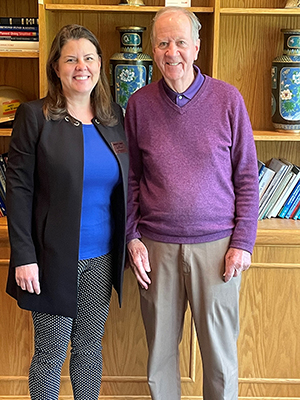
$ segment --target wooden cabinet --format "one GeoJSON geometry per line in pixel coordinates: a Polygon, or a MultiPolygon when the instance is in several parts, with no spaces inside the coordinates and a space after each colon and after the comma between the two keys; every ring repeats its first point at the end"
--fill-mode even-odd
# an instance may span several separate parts
{"type": "MultiPolygon", "coordinates": [[[[300,221],[273,219],[260,221],[254,254],[252,268],[243,275],[240,306],[241,330],[238,344],[240,365],[240,399],[300,399],[300,312],[300,221]]],[[[259,160],[265,161],[273,157],[283,157],[300,166],[300,135],[275,133],[271,121],[271,64],[273,59],[282,52],[283,44],[281,28],[300,28],[300,9],[284,9],[286,0],[192,0],[192,10],[198,15],[203,27],[201,31],[201,50],[197,63],[204,73],[226,81],[236,86],[244,97],[253,127],[259,160]]],[[[143,51],[151,55],[149,33],[151,20],[158,9],[164,5],[163,0],[145,0],[145,7],[117,6],[118,0],[72,0],[29,0],[20,2],[16,0],[1,0],[0,16],[40,16],[40,54],[30,53],[0,54],[0,83],[20,87],[30,99],[45,96],[46,90],[45,65],[51,41],[59,28],[68,23],[78,23],[86,26],[94,32],[99,39],[103,51],[105,68],[108,73],[109,57],[119,50],[119,35],[115,26],[124,25],[139,25],[148,27],[143,36],[143,51]]],[[[125,271],[124,306],[119,310],[115,294],[113,297],[103,345],[104,363],[103,381],[100,398],[108,400],[150,399],[146,381],[146,343],[139,308],[139,298],[136,283],[131,271],[125,271]]],[[[4,293],[9,254],[6,220],[2,218],[0,222],[0,311],[0,400],[29,398],[26,379],[33,348],[30,314],[17,308],[15,302],[4,293]]],[[[188,311],[181,348],[182,399],[201,399],[202,392],[201,363],[191,316],[188,311]]],[[[61,399],[72,399],[71,388],[68,376],[68,362],[63,367],[61,390],[61,399]]],[[[9,141],[10,130],[0,130],[0,151],[6,151],[9,141]]],[[[159,70],[154,66],[154,81],[160,78],[159,70]]]]}

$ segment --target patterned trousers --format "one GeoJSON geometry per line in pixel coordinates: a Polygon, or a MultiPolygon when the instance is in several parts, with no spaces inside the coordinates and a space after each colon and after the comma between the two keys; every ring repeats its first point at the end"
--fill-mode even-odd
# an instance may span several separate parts
{"type": "Polygon", "coordinates": [[[31,363],[29,375],[29,389],[32,400],[57,400],[59,393],[61,369],[66,357],[68,345],[71,340],[70,375],[75,400],[98,400],[102,375],[102,340],[104,333],[104,327],[108,314],[112,288],[112,268],[111,253],[106,255],[78,262],[78,314],[76,319],[63,316],[32,312],[35,334],[35,352],[31,363]]]}

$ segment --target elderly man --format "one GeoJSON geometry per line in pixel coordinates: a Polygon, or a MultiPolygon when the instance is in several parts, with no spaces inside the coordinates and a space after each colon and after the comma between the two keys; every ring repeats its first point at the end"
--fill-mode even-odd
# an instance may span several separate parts
{"type": "Polygon", "coordinates": [[[129,144],[130,164],[128,219],[127,235],[129,260],[140,287],[141,309],[146,332],[149,353],[148,368],[148,382],[153,400],[179,400],[181,396],[178,347],[182,337],[184,315],[189,302],[195,324],[203,363],[203,399],[208,400],[236,400],[238,396],[238,368],[236,343],[239,330],[239,292],[241,280],[241,272],[249,268],[256,235],[258,212],[258,183],[257,160],[251,125],[243,100],[237,89],[226,83],[202,74],[194,62],[197,58],[200,46],[199,31],[201,26],[196,16],[183,8],[167,7],[158,12],[154,19],[151,39],[155,61],[163,76],[161,80],[144,87],[131,96],[128,103],[125,121],[129,144]]]}

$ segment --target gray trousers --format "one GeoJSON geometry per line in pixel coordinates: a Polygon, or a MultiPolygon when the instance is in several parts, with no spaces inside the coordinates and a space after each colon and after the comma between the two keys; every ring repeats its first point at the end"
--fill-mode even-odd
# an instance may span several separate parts
{"type": "Polygon", "coordinates": [[[237,348],[236,344],[239,332],[239,292],[241,280],[241,276],[234,278],[228,283],[224,283],[222,276],[224,272],[224,258],[231,238],[227,238],[212,242],[197,244],[171,244],[151,241],[147,238],[142,239],[148,250],[151,269],[150,277],[152,282],[148,290],[140,289],[141,308],[146,334],[149,353],[148,364],[148,382],[153,400],[181,400],[181,389],[179,365],[179,352],[178,347],[181,342],[185,312],[189,301],[196,328],[198,341],[201,353],[203,368],[203,400],[238,400],[238,371],[237,348]]]}

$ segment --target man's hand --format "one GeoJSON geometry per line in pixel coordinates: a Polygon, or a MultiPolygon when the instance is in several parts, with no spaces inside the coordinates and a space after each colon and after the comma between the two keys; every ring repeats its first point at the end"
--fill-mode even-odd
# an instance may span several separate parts
{"type": "Polygon", "coordinates": [[[33,293],[40,294],[41,290],[40,291],[39,274],[39,269],[37,263],[32,263],[34,264],[29,264],[21,266],[16,267],[15,270],[15,278],[18,286],[20,286],[22,290],[26,291],[26,289],[29,293],[33,293]]]}
{"type": "Polygon", "coordinates": [[[147,289],[151,283],[151,281],[148,274],[151,270],[148,257],[148,252],[146,247],[141,240],[137,239],[132,239],[127,245],[129,260],[130,265],[139,283],[142,288],[147,289]]]}
{"type": "Polygon", "coordinates": [[[225,272],[223,276],[225,282],[229,282],[230,281],[232,277],[236,277],[241,274],[241,272],[246,270],[250,267],[251,261],[251,255],[249,252],[239,249],[233,248],[229,248],[225,256],[225,272]]]}

